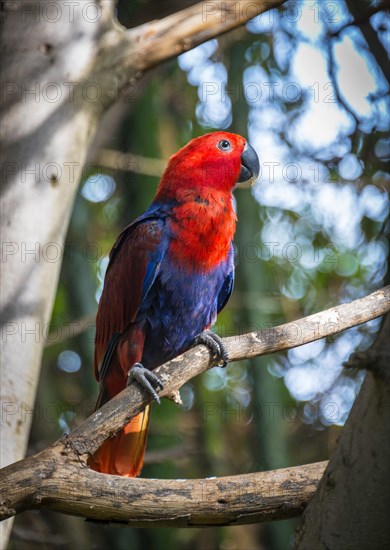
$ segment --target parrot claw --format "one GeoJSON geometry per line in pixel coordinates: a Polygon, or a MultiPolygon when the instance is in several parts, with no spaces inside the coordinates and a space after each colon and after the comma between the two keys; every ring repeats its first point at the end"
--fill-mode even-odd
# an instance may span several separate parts
{"type": "Polygon", "coordinates": [[[151,371],[147,369],[140,363],[135,363],[130,369],[128,373],[127,383],[126,386],[130,385],[134,380],[145,390],[147,394],[151,397],[160,405],[160,399],[155,389],[163,389],[164,387],[159,377],[151,371]]]}
{"type": "Polygon", "coordinates": [[[217,366],[221,366],[222,368],[226,368],[228,364],[229,356],[225,345],[222,340],[218,335],[213,332],[209,330],[206,330],[201,333],[195,338],[195,345],[202,344],[209,348],[213,355],[215,359],[219,359],[221,363],[217,366]]]}

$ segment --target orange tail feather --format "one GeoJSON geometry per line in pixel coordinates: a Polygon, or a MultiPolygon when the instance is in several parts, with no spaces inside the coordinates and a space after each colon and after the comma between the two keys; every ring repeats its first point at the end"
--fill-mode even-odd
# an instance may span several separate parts
{"type": "Polygon", "coordinates": [[[95,454],[91,456],[88,462],[91,469],[102,473],[132,477],[140,475],[143,466],[147,437],[147,433],[150,414],[150,405],[148,405],[143,412],[134,417],[116,436],[105,441],[100,449],[95,454]]]}

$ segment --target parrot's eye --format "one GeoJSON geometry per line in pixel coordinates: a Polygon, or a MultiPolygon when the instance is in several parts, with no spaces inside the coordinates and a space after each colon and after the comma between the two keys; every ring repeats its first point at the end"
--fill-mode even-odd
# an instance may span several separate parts
{"type": "Polygon", "coordinates": [[[223,140],[221,140],[218,144],[218,148],[222,151],[230,151],[231,149],[231,145],[229,141],[225,139],[223,140]]]}

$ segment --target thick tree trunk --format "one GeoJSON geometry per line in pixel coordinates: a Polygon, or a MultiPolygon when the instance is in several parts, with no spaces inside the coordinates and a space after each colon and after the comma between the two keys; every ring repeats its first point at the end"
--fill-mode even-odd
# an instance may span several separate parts
{"type": "Polygon", "coordinates": [[[44,338],[47,334],[62,258],[64,240],[75,194],[91,137],[98,119],[100,106],[99,102],[91,100],[89,107],[83,96],[88,93],[92,99],[97,87],[86,87],[86,79],[96,55],[102,30],[110,16],[107,3],[93,14],[91,2],[89,12],[82,13],[82,3],[66,3],[28,2],[3,2],[1,43],[3,67],[1,78],[3,101],[1,114],[2,124],[2,176],[1,203],[2,266],[1,288],[2,310],[1,398],[3,420],[1,434],[1,465],[4,466],[23,457],[26,448],[39,373],[44,338]],[[98,12],[100,21],[92,23],[98,12]]]}
{"type": "Polygon", "coordinates": [[[2,401],[6,419],[5,428],[2,432],[2,466],[23,455],[26,443],[26,426],[31,418],[43,340],[46,334],[62,258],[62,246],[75,193],[92,131],[97,119],[96,108],[85,109],[78,92],[71,93],[72,87],[79,81],[81,88],[97,47],[99,25],[104,25],[104,20],[92,25],[78,13],[81,9],[75,5],[73,17],[64,5],[58,13],[44,2],[5,2],[1,40],[3,67],[1,82],[4,102],[2,106],[2,161],[3,175],[1,196],[2,266],[2,401]]]}
{"type": "Polygon", "coordinates": [[[297,550],[327,549],[338,550],[378,550],[386,548],[390,539],[390,525],[388,519],[390,504],[390,477],[389,473],[390,455],[390,379],[389,364],[390,354],[388,334],[390,327],[390,316],[388,315],[380,335],[374,347],[366,354],[360,354],[355,363],[359,363],[364,367],[370,367],[361,391],[354,405],[347,423],[317,491],[306,510],[298,531],[297,550]]]}

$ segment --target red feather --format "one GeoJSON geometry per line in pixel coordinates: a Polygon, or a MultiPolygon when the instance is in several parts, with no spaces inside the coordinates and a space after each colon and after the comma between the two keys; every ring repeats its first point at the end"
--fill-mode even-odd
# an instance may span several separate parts
{"type": "Polygon", "coordinates": [[[186,191],[185,200],[173,209],[173,215],[170,224],[173,234],[180,234],[180,239],[173,241],[169,249],[172,259],[186,269],[197,269],[206,273],[221,263],[226,260],[235,231],[236,223],[236,215],[233,207],[231,193],[206,189],[186,191]]]}
{"type": "MultiPolygon", "coordinates": [[[[107,270],[104,283],[104,290],[100,299],[96,321],[95,354],[95,376],[99,380],[99,368],[112,335],[116,333],[122,333],[128,326],[128,332],[127,336],[131,338],[134,328],[128,325],[133,322],[140,306],[146,270],[150,252],[154,251],[161,239],[161,230],[157,221],[151,221],[147,224],[141,224],[134,227],[130,226],[124,230],[117,240],[110,254],[110,263],[107,270]],[[130,232],[132,238],[128,238],[130,232]]],[[[128,350],[121,365],[125,375],[133,363],[139,360],[142,355],[143,344],[137,335],[140,350],[135,348],[133,354],[128,350]]]]}
{"type": "MultiPolygon", "coordinates": [[[[167,218],[167,231],[165,237],[169,243],[167,251],[169,262],[180,270],[174,273],[197,272],[201,280],[227,262],[235,229],[236,221],[231,192],[239,178],[241,167],[241,158],[246,142],[241,136],[224,132],[215,132],[193,140],[171,158],[159,185],[154,203],[170,208],[167,218]],[[221,139],[230,141],[228,150],[220,148],[221,139]]],[[[128,370],[143,358],[145,339],[143,328],[137,321],[137,314],[141,305],[150,257],[157,249],[163,237],[159,220],[148,219],[147,223],[136,222],[124,230],[117,240],[111,252],[96,321],[95,360],[95,375],[97,379],[102,378],[102,388],[97,407],[115,395],[125,387],[128,370]],[[116,334],[120,334],[114,350],[112,337],[116,334]],[[98,376],[103,362],[104,366],[103,376],[98,376]],[[105,357],[108,348],[114,351],[105,357]]],[[[148,406],[144,412],[134,418],[118,435],[106,441],[89,462],[90,466],[97,471],[128,476],[139,475],[143,461],[150,410],[148,406]]],[[[154,352],[160,353],[158,346],[155,342],[154,352]]],[[[200,331],[209,327],[199,327],[200,331]]]]}
{"type": "MultiPolygon", "coordinates": [[[[134,322],[137,313],[140,306],[149,253],[153,251],[160,242],[161,232],[158,222],[151,221],[148,223],[126,228],[118,238],[110,254],[110,262],[106,274],[104,288],[99,305],[96,321],[95,354],[95,376],[99,381],[99,370],[109,342],[113,334],[122,333],[106,374],[101,382],[101,390],[96,407],[98,408],[125,388],[127,380],[127,374],[132,365],[141,360],[144,346],[144,334],[142,328],[134,322]]],[[[100,472],[132,477],[139,475],[143,464],[151,406],[147,406],[143,412],[136,416],[115,437],[108,440],[102,446],[90,459],[88,463],[91,468],[100,472]]]]}

